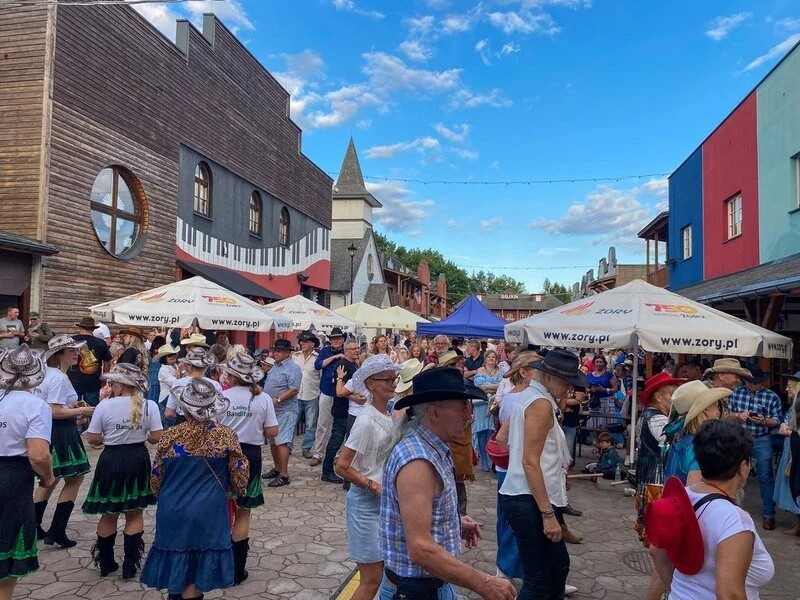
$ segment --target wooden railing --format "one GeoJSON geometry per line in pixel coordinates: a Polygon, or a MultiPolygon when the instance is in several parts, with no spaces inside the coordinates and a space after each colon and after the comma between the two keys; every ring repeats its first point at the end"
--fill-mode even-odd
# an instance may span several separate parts
{"type": "Polygon", "coordinates": [[[667,266],[661,266],[647,274],[647,281],[653,285],[664,288],[667,288],[669,284],[669,270],[667,266]]]}

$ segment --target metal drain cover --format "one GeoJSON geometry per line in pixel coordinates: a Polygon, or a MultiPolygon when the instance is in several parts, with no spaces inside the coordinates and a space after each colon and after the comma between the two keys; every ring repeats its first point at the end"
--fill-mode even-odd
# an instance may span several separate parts
{"type": "Polygon", "coordinates": [[[622,562],[630,569],[636,572],[644,574],[652,574],[654,569],[652,558],[647,550],[638,550],[626,552],[622,555],[622,562]]]}

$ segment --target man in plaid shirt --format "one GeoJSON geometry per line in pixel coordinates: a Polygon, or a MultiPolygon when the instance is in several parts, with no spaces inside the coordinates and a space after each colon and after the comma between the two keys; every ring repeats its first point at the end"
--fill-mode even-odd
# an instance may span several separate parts
{"type": "Polygon", "coordinates": [[[771,431],[778,427],[783,419],[781,401],[778,395],[764,385],[769,376],[758,367],[751,369],[752,377],[745,379],[745,384],[737,387],[729,398],[729,407],[732,417],[740,420],[754,439],[752,457],[756,462],[756,466],[762,500],[763,528],[769,530],[775,529],[775,504],[773,499],[774,487],[773,454],[771,439],[771,431]]]}

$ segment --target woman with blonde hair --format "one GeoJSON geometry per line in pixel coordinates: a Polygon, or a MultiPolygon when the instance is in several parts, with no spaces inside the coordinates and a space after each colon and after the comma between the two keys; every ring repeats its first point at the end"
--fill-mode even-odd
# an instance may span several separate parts
{"type": "Polygon", "coordinates": [[[85,346],[87,342],[75,342],[69,335],[61,334],[53,337],[48,343],[48,350],[41,356],[47,366],[43,382],[35,388],[34,394],[41,398],[50,406],[52,413],[52,435],[50,448],[55,479],[51,486],[38,486],[33,494],[38,537],[47,545],[56,545],[61,548],[70,548],[78,543],[67,537],[66,530],[84,475],[90,471],[89,461],[76,422],[77,417],[91,417],[95,408],[88,406],[78,406],[78,397],[67,375],[67,370],[77,363],[79,349],[85,346]],[[60,493],[50,529],[46,532],[41,527],[43,516],[49,500],[60,478],[64,478],[64,485],[60,493]]]}
{"type": "Polygon", "coordinates": [[[242,450],[250,465],[249,478],[245,492],[235,498],[237,507],[234,527],[231,535],[234,563],[234,584],[242,583],[248,576],[245,566],[249,550],[249,536],[251,509],[264,505],[263,487],[261,475],[262,465],[262,448],[265,437],[272,438],[278,435],[278,422],[272,399],[263,391],[259,383],[264,377],[264,373],[253,358],[244,351],[234,355],[224,364],[219,367],[226,375],[230,387],[223,392],[224,397],[230,402],[228,409],[219,417],[219,423],[233,429],[239,440],[242,450]]]}
{"type": "Polygon", "coordinates": [[[147,375],[149,367],[149,353],[145,345],[145,335],[140,327],[130,326],[119,331],[125,349],[121,356],[117,359],[117,363],[129,363],[135,365],[147,375]]]}
{"type": "Polygon", "coordinates": [[[798,445],[797,440],[800,429],[800,422],[798,422],[798,409],[800,409],[800,371],[790,375],[786,375],[786,392],[791,403],[783,422],[779,427],[778,434],[786,437],[783,450],[776,474],[774,494],[773,499],[779,507],[795,515],[797,520],[795,527],[784,532],[788,536],[800,536],[800,496],[795,496],[792,491],[790,482],[791,464],[795,463],[800,464],[800,456],[792,456],[792,438],[795,438],[795,449],[798,445]]]}
{"type": "Polygon", "coordinates": [[[154,444],[160,440],[163,431],[158,406],[154,401],[145,399],[143,395],[149,388],[148,378],[134,365],[122,362],[100,377],[110,383],[112,396],[98,404],[88,428],[86,438],[93,445],[105,445],[96,467],[93,479],[82,508],[84,513],[101,515],[97,528],[97,539],[92,549],[92,557],[102,576],[115,572],[119,567],[114,558],[114,547],[120,513],[124,514],[124,558],[122,568],[122,579],[132,579],[139,569],[144,548],[142,537],[144,528],[143,510],[155,502],[150,486],[150,457],[144,441],[154,444]]]}
{"type": "Polygon", "coordinates": [[[393,363],[397,363],[397,355],[390,346],[386,334],[379,334],[372,339],[369,350],[369,355],[384,355],[389,356],[393,363]]]}

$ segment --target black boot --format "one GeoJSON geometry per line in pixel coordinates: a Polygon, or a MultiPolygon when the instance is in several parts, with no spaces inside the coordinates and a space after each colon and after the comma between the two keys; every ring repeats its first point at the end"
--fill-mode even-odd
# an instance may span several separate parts
{"type": "Polygon", "coordinates": [[[50,529],[43,540],[46,545],[57,545],[62,548],[70,548],[76,546],[77,542],[68,538],[66,534],[66,527],[74,507],[74,502],[69,501],[57,503],[50,529]]]}
{"type": "Polygon", "coordinates": [[[115,532],[108,537],[101,537],[98,535],[97,540],[91,549],[91,553],[95,566],[99,567],[101,576],[105,576],[111,573],[115,572],[119,569],[119,565],[114,558],[114,546],[117,533],[115,532]]]}
{"type": "Polygon", "coordinates": [[[232,545],[234,564],[234,585],[241,583],[246,580],[249,574],[245,568],[249,549],[249,538],[238,541],[233,541],[232,545]]]}
{"type": "Polygon", "coordinates": [[[124,534],[124,558],[122,566],[122,579],[131,579],[136,575],[141,564],[142,556],[144,552],[144,542],[142,538],[143,532],[133,534],[124,534]]]}
{"type": "Polygon", "coordinates": [[[34,503],[35,515],[35,521],[37,529],[37,539],[42,540],[46,537],[46,533],[41,526],[43,518],[48,503],[47,499],[43,501],[36,502],[34,503]]]}

